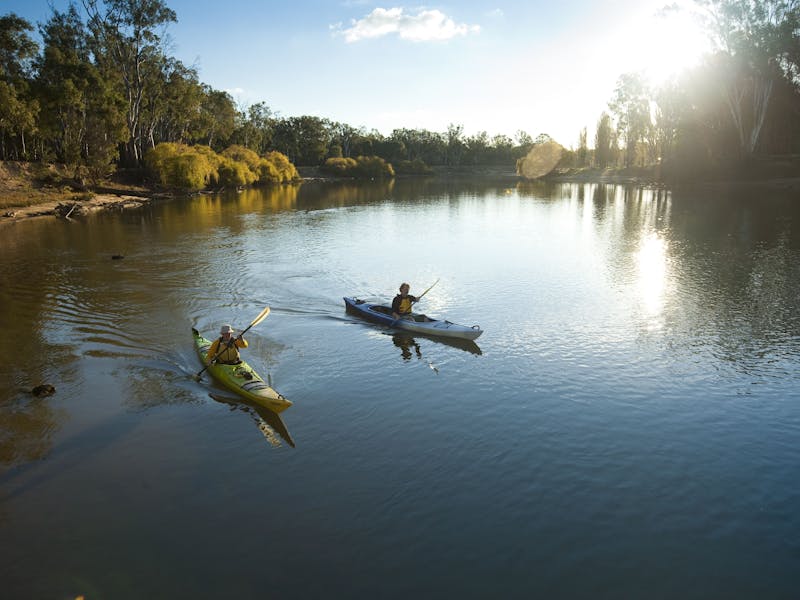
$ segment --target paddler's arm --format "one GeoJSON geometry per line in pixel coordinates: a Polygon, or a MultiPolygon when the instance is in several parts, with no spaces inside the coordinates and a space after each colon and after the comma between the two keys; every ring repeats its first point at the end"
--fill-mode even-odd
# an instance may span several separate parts
{"type": "Polygon", "coordinates": [[[242,348],[247,348],[249,344],[248,343],[244,338],[240,336],[235,339],[234,343],[237,347],[242,348]]]}

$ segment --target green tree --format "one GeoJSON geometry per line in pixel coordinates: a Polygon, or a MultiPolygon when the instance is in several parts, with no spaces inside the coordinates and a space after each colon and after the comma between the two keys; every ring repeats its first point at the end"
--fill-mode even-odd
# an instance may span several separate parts
{"type": "Polygon", "coordinates": [[[651,132],[650,101],[650,96],[648,87],[643,76],[637,72],[620,75],[609,108],[616,117],[618,134],[625,144],[625,166],[631,166],[637,164],[637,157],[643,164],[645,154],[641,150],[641,146],[647,144],[648,136],[651,132]]]}
{"type": "Polygon", "coordinates": [[[528,153],[534,145],[534,140],[532,136],[523,130],[518,130],[515,135],[516,146],[514,156],[517,160],[527,155],[528,153]]]}
{"type": "Polygon", "coordinates": [[[201,137],[200,127],[202,106],[205,98],[205,89],[199,81],[195,70],[187,67],[179,60],[163,56],[157,63],[159,73],[152,78],[142,109],[142,119],[145,144],[151,148],[162,142],[172,142],[187,143],[201,137]]]}
{"type": "Polygon", "coordinates": [[[610,115],[604,112],[598,121],[595,138],[595,150],[594,154],[595,166],[603,169],[608,167],[613,164],[613,156],[614,154],[612,146],[613,140],[613,125],[610,115]]]}
{"type": "Polygon", "coordinates": [[[338,145],[342,157],[347,158],[351,157],[354,141],[362,135],[362,131],[359,129],[345,123],[336,122],[331,124],[331,143],[338,145]]]}
{"type": "Polygon", "coordinates": [[[126,123],[128,134],[123,160],[126,164],[139,165],[143,158],[144,134],[141,117],[146,94],[153,92],[148,87],[157,88],[160,71],[158,65],[164,54],[159,30],[168,24],[177,21],[176,13],[160,0],[104,0],[101,7],[100,0],[83,0],[89,16],[89,27],[94,37],[94,51],[96,59],[109,75],[117,75],[126,103],[126,123]]]}
{"type": "Polygon", "coordinates": [[[265,154],[271,147],[273,132],[273,115],[271,110],[263,101],[243,108],[237,112],[236,126],[231,136],[231,142],[253,150],[260,154],[265,154]]]}
{"type": "Polygon", "coordinates": [[[276,131],[276,148],[291,158],[294,164],[316,166],[322,164],[326,156],[332,137],[330,129],[330,121],[314,116],[302,116],[285,119],[280,129],[280,138],[276,131]]]}
{"type": "Polygon", "coordinates": [[[203,96],[200,103],[200,109],[195,128],[195,141],[203,143],[216,150],[220,150],[228,145],[228,141],[236,126],[236,117],[237,113],[234,102],[230,94],[224,91],[215,90],[203,84],[203,96]]]}
{"type": "Polygon", "coordinates": [[[463,138],[464,134],[464,129],[463,125],[456,125],[452,123],[448,125],[446,136],[447,142],[446,146],[445,163],[449,166],[456,166],[460,165],[465,149],[463,138]]]}
{"type": "Polygon", "coordinates": [[[468,137],[465,141],[466,148],[464,162],[471,165],[486,164],[490,145],[488,133],[484,130],[474,135],[468,137]]]}
{"type": "Polygon", "coordinates": [[[117,144],[125,139],[121,99],[102,78],[91,60],[88,42],[88,34],[75,7],[71,5],[65,13],[54,10],[52,16],[40,29],[43,42],[43,51],[37,62],[37,75],[34,86],[41,105],[40,135],[58,160],[75,168],[77,177],[80,167],[88,167],[91,176],[95,179],[105,174],[117,153],[117,144]]]}
{"type": "Polygon", "coordinates": [[[744,157],[752,156],[757,149],[776,82],[782,79],[797,83],[800,55],[800,3],[796,0],[695,0],[704,15],[708,31],[720,54],[717,58],[717,73],[720,77],[719,87],[723,92],[725,103],[737,135],[740,154],[744,157]]]}
{"type": "Polygon", "coordinates": [[[588,129],[585,127],[580,130],[579,137],[579,146],[575,156],[576,166],[580,167],[584,167],[588,165],[588,129]]]}
{"type": "Polygon", "coordinates": [[[38,46],[27,33],[34,28],[28,21],[12,13],[0,17],[0,158],[26,158],[28,153],[26,139],[35,133],[39,106],[37,101],[30,96],[30,77],[33,61],[38,51],[38,46]]]}

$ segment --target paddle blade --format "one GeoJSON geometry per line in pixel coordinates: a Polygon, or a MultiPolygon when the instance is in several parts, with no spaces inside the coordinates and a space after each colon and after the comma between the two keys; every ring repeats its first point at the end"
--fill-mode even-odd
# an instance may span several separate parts
{"type": "Polygon", "coordinates": [[[270,311],[270,307],[268,305],[251,323],[248,327],[252,327],[256,325],[262,321],[269,315],[270,311]]]}

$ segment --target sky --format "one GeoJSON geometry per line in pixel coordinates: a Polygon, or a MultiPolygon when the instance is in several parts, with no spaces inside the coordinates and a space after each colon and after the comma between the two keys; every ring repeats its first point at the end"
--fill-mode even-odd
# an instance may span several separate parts
{"type": "MultiPolygon", "coordinates": [[[[646,74],[654,83],[695,62],[706,46],[701,31],[682,13],[658,16],[668,0],[568,0],[456,1],[422,4],[364,0],[294,0],[290,2],[246,0],[164,0],[177,14],[178,21],[167,26],[168,53],[197,70],[201,82],[230,93],[240,108],[263,101],[279,117],[313,115],[390,135],[395,128],[422,129],[444,133],[450,124],[462,126],[467,137],[485,131],[491,137],[502,134],[514,139],[519,130],[535,136],[546,133],[567,147],[577,147],[580,129],[587,126],[591,146],[597,122],[612,96],[619,75],[648,68],[646,74]]],[[[0,14],[16,13],[35,24],[48,20],[52,6],[63,12],[70,0],[3,0],[0,14]]]]}

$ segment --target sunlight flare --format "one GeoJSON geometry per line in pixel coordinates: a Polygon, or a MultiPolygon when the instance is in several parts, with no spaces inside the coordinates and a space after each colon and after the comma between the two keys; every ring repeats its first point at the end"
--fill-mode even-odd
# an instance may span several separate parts
{"type": "Polygon", "coordinates": [[[636,30],[636,51],[638,66],[637,70],[643,71],[652,85],[660,85],[691,67],[699,63],[704,54],[710,50],[710,42],[697,20],[686,11],[677,10],[650,16],[640,23],[636,30]]]}

